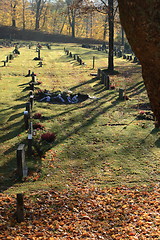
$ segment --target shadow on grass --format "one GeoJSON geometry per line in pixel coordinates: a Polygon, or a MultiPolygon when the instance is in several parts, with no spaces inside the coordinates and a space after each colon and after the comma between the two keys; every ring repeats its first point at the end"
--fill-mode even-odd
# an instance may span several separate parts
{"type": "Polygon", "coordinates": [[[16,160],[17,159],[13,158],[8,162],[2,166],[1,165],[0,172],[0,192],[2,192],[9,188],[10,187],[17,182],[16,171],[16,160]]]}
{"type": "Polygon", "coordinates": [[[2,143],[11,139],[15,137],[24,131],[23,123],[23,119],[21,119],[21,120],[17,122],[12,124],[9,126],[10,132],[8,132],[8,133],[1,136],[1,143],[2,143]]]}
{"type": "Polygon", "coordinates": [[[80,87],[88,84],[93,83],[98,80],[96,79],[98,78],[92,78],[92,79],[85,82],[79,84],[69,89],[72,91],[75,90],[80,87]]]}

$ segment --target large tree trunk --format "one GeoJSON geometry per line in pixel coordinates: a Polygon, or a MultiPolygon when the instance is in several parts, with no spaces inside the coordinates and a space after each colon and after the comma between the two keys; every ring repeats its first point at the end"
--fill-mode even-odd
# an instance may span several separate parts
{"type": "Polygon", "coordinates": [[[113,71],[114,69],[114,59],[113,55],[114,47],[114,22],[113,7],[113,0],[108,0],[108,7],[109,9],[108,13],[109,29],[109,47],[108,62],[108,70],[109,70],[113,71]]]}
{"type": "Polygon", "coordinates": [[[40,13],[41,9],[42,0],[38,0],[37,2],[36,0],[36,15],[35,26],[35,30],[39,30],[40,17],[40,13]]]}
{"type": "Polygon", "coordinates": [[[151,105],[154,114],[160,127],[160,26],[160,0],[151,0],[153,1],[145,0],[142,1],[138,0],[118,0],[119,4],[120,17],[122,25],[124,29],[129,42],[133,50],[140,61],[142,66],[142,74],[148,95],[151,105]]]}

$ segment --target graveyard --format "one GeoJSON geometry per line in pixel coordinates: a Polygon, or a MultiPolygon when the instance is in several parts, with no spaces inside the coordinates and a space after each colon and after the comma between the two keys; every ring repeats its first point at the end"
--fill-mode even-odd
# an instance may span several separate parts
{"type": "Polygon", "coordinates": [[[34,237],[30,239],[147,239],[148,235],[152,239],[158,239],[159,218],[155,214],[159,210],[158,201],[159,194],[160,166],[159,156],[160,150],[160,131],[156,126],[141,74],[141,66],[138,60],[131,54],[122,55],[119,51],[114,56],[115,74],[106,72],[107,60],[107,51],[94,46],[86,46],[75,43],[53,43],[49,45],[44,42],[37,48],[37,42],[21,42],[5,46],[1,43],[0,54],[0,140],[0,196],[3,201],[9,203],[10,207],[7,211],[8,221],[3,212],[2,229],[11,237],[6,239],[27,239],[29,232],[34,237]],[[20,218],[18,227],[15,220],[10,217],[15,205],[16,194],[23,194],[26,207],[25,220],[20,218]],[[39,225],[38,230],[32,227],[37,224],[40,218],[42,229],[46,227],[43,217],[43,209],[36,210],[38,206],[44,203],[46,198],[55,207],[57,211],[49,210],[48,204],[45,210],[47,215],[54,214],[54,223],[51,223],[51,216],[47,218],[47,234],[42,233],[39,225]],[[6,228],[7,222],[17,229],[17,238],[12,238],[12,232],[6,228]],[[106,208],[107,203],[113,208],[103,215],[102,211],[106,208]],[[134,217],[137,224],[130,226],[134,217]],[[107,218],[111,224],[109,225],[104,224],[107,218]],[[81,201],[81,208],[76,202],[81,201]],[[63,217],[66,213],[66,224],[63,217]],[[129,221],[125,218],[130,214],[129,221]],[[14,51],[18,45],[18,52],[14,51]],[[121,219],[122,224],[118,225],[121,219]],[[149,213],[145,212],[150,209],[149,213]],[[38,202],[34,199],[38,198],[38,202]]]}

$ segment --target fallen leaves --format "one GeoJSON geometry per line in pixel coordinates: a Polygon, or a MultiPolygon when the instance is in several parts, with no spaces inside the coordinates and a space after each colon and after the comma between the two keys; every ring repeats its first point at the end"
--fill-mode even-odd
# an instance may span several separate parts
{"type": "Polygon", "coordinates": [[[25,195],[24,204],[25,202],[25,221],[19,224],[15,220],[13,216],[16,208],[16,196],[9,196],[4,194],[0,194],[0,213],[1,217],[0,228],[0,239],[15,239],[19,240],[32,239],[48,239],[52,240],[59,239],[96,239],[103,239],[112,240],[129,239],[133,240],[135,239],[142,240],[149,239],[158,240],[160,235],[160,209],[159,205],[160,195],[160,191],[159,186],[146,187],[148,186],[131,188],[123,187],[101,189],[79,185],[78,187],[71,188],[62,192],[52,190],[35,192],[25,195]]]}

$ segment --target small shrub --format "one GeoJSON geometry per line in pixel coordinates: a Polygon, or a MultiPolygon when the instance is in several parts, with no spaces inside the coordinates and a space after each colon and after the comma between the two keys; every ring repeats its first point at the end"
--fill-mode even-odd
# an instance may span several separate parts
{"type": "Polygon", "coordinates": [[[53,142],[55,139],[56,138],[55,133],[47,132],[41,135],[41,140],[44,141],[44,140],[48,142],[53,142]]]}

